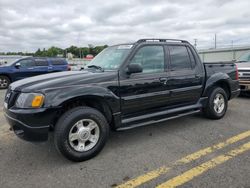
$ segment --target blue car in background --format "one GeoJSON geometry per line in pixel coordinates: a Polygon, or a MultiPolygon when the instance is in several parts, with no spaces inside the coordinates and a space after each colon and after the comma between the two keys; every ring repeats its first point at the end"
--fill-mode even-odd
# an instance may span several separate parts
{"type": "Polygon", "coordinates": [[[28,57],[26,58],[22,58],[15,61],[14,62],[5,64],[0,66],[0,89],[4,89],[8,88],[9,84],[15,81],[26,78],[39,75],[44,74],[55,72],[66,71],[70,70],[70,68],[68,62],[63,58],[50,58],[32,57],[28,57]]]}

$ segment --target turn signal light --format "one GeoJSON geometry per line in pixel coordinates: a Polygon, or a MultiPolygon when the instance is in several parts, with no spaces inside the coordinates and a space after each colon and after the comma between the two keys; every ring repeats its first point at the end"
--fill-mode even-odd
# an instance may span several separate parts
{"type": "Polygon", "coordinates": [[[32,107],[38,108],[42,106],[40,105],[42,105],[44,100],[44,96],[40,96],[42,95],[38,96],[35,96],[32,102],[32,107]]]}

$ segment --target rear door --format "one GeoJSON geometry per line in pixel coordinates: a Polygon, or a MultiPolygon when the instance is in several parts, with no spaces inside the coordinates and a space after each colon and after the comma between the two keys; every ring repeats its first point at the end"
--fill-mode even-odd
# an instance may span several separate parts
{"type": "Polygon", "coordinates": [[[38,75],[44,74],[48,73],[48,66],[49,66],[48,62],[46,58],[37,58],[33,61],[35,61],[35,66],[33,70],[34,77],[36,75],[38,75]]]}
{"type": "Polygon", "coordinates": [[[139,73],[132,74],[124,78],[120,78],[120,86],[121,106],[123,115],[127,115],[137,113],[146,112],[162,106],[165,106],[168,100],[168,88],[166,87],[166,83],[168,75],[166,71],[166,64],[165,57],[166,57],[163,45],[146,45],[138,48],[130,61],[130,64],[139,64],[143,67],[143,72],[139,73]]]}
{"type": "Polygon", "coordinates": [[[64,59],[58,59],[60,58],[56,59],[57,58],[53,59],[50,59],[50,66],[49,68],[50,72],[54,72],[67,71],[68,69],[68,64],[66,60],[64,59]]]}
{"type": "Polygon", "coordinates": [[[175,106],[183,106],[196,103],[200,98],[202,91],[203,75],[202,75],[197,63],[195,60],[194,55],[192,51],[189,46],[185,45],[168,45],[166,47],[169,53],[170,61],[169,70],[170,68],[170,75],[169,79],[167,83],[170,91],[170,95],[169,104],[175,106]]]}

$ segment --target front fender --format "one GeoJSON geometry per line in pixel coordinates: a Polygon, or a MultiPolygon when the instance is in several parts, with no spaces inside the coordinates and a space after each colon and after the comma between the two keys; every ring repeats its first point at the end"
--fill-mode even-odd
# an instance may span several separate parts
{"type": "Polygon", "coordinates": [[[75,98],[98,98],[103,100],[109,105],[113,112],[119,112],[120,110],[120,102],[119,97],[115,95],[112,91],[106,88],[98,86],[88,86],[84,85],[86,86],[75,86],[62,88],[54,90],[44,91],[46,97],[45,98],[45,107],[51,108],[60,106],[65,102],[75,98]]]}
{"type": "Polygon", "coordinates": [[[11,72],[12,73],[10,69],[8,68],[0,68],[0,75],[3,76],[7,76],[11,81],[15,81],[14,77],[13,79],[11,72]]]}

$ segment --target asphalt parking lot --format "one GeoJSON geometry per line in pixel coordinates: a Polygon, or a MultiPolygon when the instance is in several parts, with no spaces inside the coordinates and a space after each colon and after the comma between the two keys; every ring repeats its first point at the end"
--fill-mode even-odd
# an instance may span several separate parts
{"type": "MultiPolygon", "coordinates": [[[[80,163],[74,163],[67,160],[57,153],[53,144],[53,135],[50,136],[49,142],[38,144],[34,144],[23,141],[19,139],[9,130],[2,111],[0,113],[0,187],[6,188],[11,187],[20,187],[24,188],[35,187],[82,187],[87,188],[118,187],[169,187],[173,186],[188,187],[250,187],[250,98],[245,97],[241,97],[229,102],[228,114],[222,119],[217,121],[206,119],[199,115],[172,120],[164,123],[139,128],[122,132],[112,132],[109,140],[105,148],[98,156],[91,160],[80,163]]],[[[0,101],[2,104],[5,91],[0,90],[0,101]]]]}

